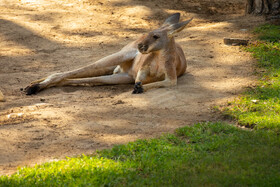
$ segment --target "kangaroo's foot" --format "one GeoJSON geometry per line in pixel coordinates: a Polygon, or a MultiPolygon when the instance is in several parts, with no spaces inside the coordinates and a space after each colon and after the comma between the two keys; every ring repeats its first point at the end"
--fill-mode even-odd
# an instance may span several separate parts
{"type": "Polygon", "coordinates": [[[144,92],[142,85],[142,83],[140,82],[136,82],[134,88],[133,92],[131,93],[134,94],[140,94],[144,92]]]}
{"type": "Polygon", "coordinates": [[[39,84],[32,84],[34,85],[27,86],[24,90],[24,91],[26,94],[27,95],[31,95],[36,94],[40,91],[40,87],[39,84]]]}

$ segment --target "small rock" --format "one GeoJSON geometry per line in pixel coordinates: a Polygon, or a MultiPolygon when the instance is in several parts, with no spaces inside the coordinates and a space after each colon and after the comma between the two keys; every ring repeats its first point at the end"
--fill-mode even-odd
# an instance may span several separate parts
{"type": "Polygon", "coordinates": [[[237,38],[224,38],[224,44],[229,45],[235,46],[244,45],[248,45],[249,40],[237,38]]]}

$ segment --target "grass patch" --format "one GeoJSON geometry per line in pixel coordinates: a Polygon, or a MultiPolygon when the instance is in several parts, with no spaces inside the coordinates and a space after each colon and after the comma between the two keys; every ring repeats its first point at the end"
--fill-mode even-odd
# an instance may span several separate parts
{"type": "Polygon", "coordinates": [[[261,75],[261,79],[258,84],[256,88],[248,90],[240,99],[230,104],[230,105],[224,112],[228,115],[232,117],[238,119],[239,124],[259,129],[270,129],[275,131],[279,133],[280,131],[280,26],[270,25],[265,25],[255,29],[255,33],[259,34],[259,40],[249,46],[245,48],[245,50],[251,52],[253,56],[258,60],[258,66],[265,70],[261,75]]]}
{"type": "Polygon", "coordinates": [[[258,38],[261,40],[264,40],[270,42],[279,42],[280,38],[280,29],[279,25],[272,25],[266,24],[268,25],[263,25],[256,28],[255,27],[254,33],[258,34],[258,38]]]}
{"type": "Polygon", "coordinates": [[[76,158],[68,158],[65,160],[38,165],[32,168],[22,168],[15,174],[9,177],[5,176],[0,177],[0,186],[108,186],[219,186],[280,186],[280,164],[279,160],[280,154],[280,137],[274,132],[260,130],[256,131],[243,130],[233,126],[221,123],[200,123],[190,127],[186,127],[178,129],[175,134],[164,135],[160,138],[148,140],[140,140],[124,145],[116,146],[109,150],[98,151],[94,156],[83,156],[76,158]]]}

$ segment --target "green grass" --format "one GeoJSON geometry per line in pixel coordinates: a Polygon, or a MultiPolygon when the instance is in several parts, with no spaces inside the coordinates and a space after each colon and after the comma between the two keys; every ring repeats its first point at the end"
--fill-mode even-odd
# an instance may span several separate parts
{"type": "Polygon", "coordinates": [[[239,124],[258,129],[270,129],[276,131],[280,134],[280,26],[270,25],[265,25],[255,29],[255,31],[258,35],[259,40],[255,42],[248,47],[245,48],[245,50],[251,52],[253,56],[258,60],[258,66],[264,71],[260,75],[261,79],[256,87],[256,88],[249,90],[240,97],[240,99],[236,101],[228,104],[231,105],[224,111],[226,115],[228,115],[238,120],[239,124]]]}
{"type": "Polygon", "coordinates": [[[244,130],[233,126],[221,123],[201,123],[190,127],[179,128],[174,135],[170,134],[164,135],[160,138],[148,140],[140,140],[124,145],[116,146],[109,150],[98,151],[94,156],[84,156],[38,165],[32,168],[23,168],[10,177],[4,175],[0,179],[0,186],[113,186],[280,186],[280,137],[274,132],[265,131],[261,130],[255,131],[244,130]]]}
{"type": "Polygon", "coordinates": [[[258,38],[261,40],[263,40],[271,42],[279,42],[280,38],[280,28],[279,30],[280,26],[278,25],[272,25],[266,24],[268,25],[263,25],[256,28],[255,27],[254,33],[258,34],[258,38]]]}

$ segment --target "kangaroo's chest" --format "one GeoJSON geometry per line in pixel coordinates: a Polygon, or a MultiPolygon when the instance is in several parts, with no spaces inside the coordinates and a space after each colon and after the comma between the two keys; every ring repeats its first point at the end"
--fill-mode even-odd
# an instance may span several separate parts
{"type": "Polygon", "coordinates": [[[148,75],[149,77],[160,78],[165,74],[164,62],[162,62],[158,56],[154,54],[145,54],[139,53],[134,60],[132,65],[131,74],[134,78],[137,76],[138,71],[143,70],[143,69],[148,72],[148,75]]]}

